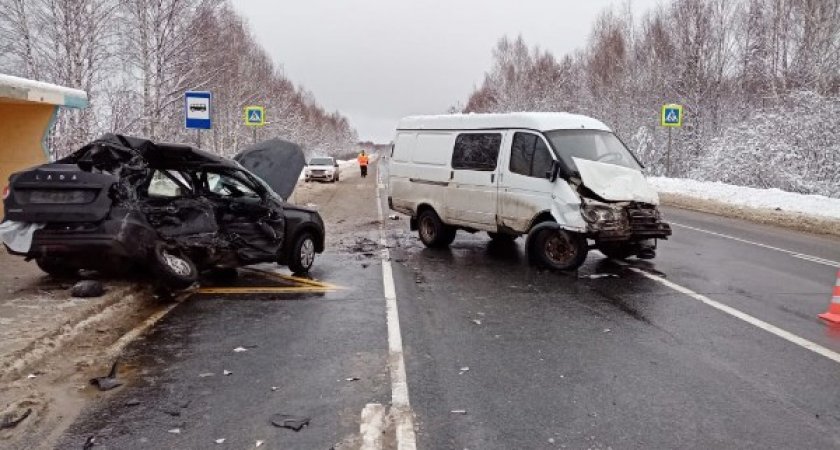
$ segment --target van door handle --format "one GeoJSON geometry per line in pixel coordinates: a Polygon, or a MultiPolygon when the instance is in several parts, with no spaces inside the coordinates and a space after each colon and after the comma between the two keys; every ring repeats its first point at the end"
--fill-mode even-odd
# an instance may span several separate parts
{"type": "Polygon", "coordinates": [[[491,174],[491,183],[493,183],[495,179],[495,174],[491,174]]]}

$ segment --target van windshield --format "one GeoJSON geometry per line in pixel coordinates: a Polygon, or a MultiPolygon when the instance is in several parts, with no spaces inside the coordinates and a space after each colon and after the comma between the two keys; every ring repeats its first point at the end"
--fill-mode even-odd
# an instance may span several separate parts
{"type": "Polygon", "coordinates": [[[572,157],[622,166],[641,171],[641,166],[627,148],[613,133],[599,130],[556,130],[544,133],[559,156],[570,167],[575,167],[572,157]]]}
{"type": "Polygon", "coordinates": [[[331,158],[312,158],[309,163],[309,165],[327,165],[331,166],[334,164],[334,160],[331,158]]]}

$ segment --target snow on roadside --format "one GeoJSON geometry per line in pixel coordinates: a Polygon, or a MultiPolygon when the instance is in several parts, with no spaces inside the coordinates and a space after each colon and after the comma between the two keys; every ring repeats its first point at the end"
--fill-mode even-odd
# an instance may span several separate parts
{"type": "Polygon", "coordinates": [[[808,195],[788,192],[773,188],[769,189],[762,189],[732,185],[722,183],[659,177],[650,177],[648,181],[661,193],[668,193],[715,201],[735,206],[793,212],[836,219],[840,219],[840,199],[827,197],[819,195],[808,195]]]}

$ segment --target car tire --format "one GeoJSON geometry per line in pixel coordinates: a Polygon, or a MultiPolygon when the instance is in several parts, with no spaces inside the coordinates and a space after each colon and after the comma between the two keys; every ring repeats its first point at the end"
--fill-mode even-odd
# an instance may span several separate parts
{"type": "Polygon", "coordinates": [[[605,243],[598,243],[597,248],[604,255],[609,258],[621,260],[625,259],[636,254],[639,250],[638,246],[637,246],[623,242],[609,242],[605,243]]]}
{"type": "Polygon", "coordinates": [[[51,276],[58,278],[69,278],[77,276],[79,269],[68,264],[60,258],[50,257],[49,256],[36,258],[36,265],[43,271],[51,276]]]}
{"type": "Polygon", "coordinates": [[[537,226],[529,235],[527,246],[529,258],[533,264],[548,269],[560,271],[570,271],[578,269],[585,261],[588,251],[588,246],[585,236],[567,231],[555,226],[537,226]]]}
{"type": "Polygon", "coordinates": [[[511,234],[503,233],[487,232],[490,239],[496,242],[512,242],[520,236],[511,234]]]}
{"type": "Polygon", "coordinates": [[[297,236],[292,247],[290,249],[286,259],[289,269],[296,274],[305,274],[310,270],[314,262],[316,252],[315,239],[314,235],[308,231],[304,231],[297,236]]]}
{"type": "Polygon", "coordinates": [[[418,230],[418,234],[423,244],[430,248],[444,248],[450,245],[454,241],[456,234],[456,229],[443,223],[435,211],[431,209],[423,209],[417,217],[418,230]]]}
{"type": "Polygon", "coordinates": [[[198,281],[199,273],[194,263],[185,255],[181,252],[170,248],[162,244],[157,244],[154,249],[155,273],[163,284],[174,289],[186,289],[198,281]]]}

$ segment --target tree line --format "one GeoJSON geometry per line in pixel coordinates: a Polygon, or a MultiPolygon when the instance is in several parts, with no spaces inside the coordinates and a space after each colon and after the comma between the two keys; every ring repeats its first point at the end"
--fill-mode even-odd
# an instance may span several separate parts
{"type": "Polygon", "coordinates": [[[579,112],[599,118],[613,128],[645,165],[649,174],[710,180],[764,188],[774,187],[797,192],[840,196],[840,0],[680,0],[661,5],[636,18],[628,4],[604,11],[593,24],[587,46],[559,58],[537,47],[530,48],[522,38],[501,38],[493,51],[494,62],[483,81],[467,99],[464,112],[498,112],[536,110],[579,112]],[[659,126],[660,106],[666,103],[679,103],[685,107],[684,126],[674,130],[670,172],[666,165],[667,131],[659,126]]]}
{"type": "Polygon", "coordinates": [[[259,138],[280,137],[301,144],[307,152],[331,155],[346,151],[354,145],[358,135],[343,115],[321,108],[311,93],[291,82],[252,36],[246,23],[226,0],[0,0],[0,66],[5,73],[84,90],[89,94],[90,106],[82,110],[61,110],[48,143],[54,156],[63,156],[104,132],[138,135],[158,140],[196,143],[196,131],[184,129],[183,95],[186,90],[207,90],[213,92],[213,129],[202,132],[201,147],[223,155],[235,154],[252,141],[252,131],[243,125],[243,108],[248,105],[264,105],[269,124],[258,130],[259,138]]]}

